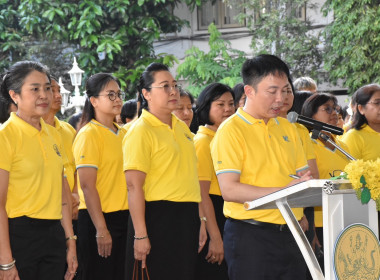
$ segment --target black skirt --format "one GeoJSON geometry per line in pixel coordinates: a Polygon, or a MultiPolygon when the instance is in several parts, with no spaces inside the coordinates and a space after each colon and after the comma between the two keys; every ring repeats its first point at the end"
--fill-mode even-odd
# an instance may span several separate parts
{"type": "MultiPolygon", "coordinates": [[[[158,280],[168,280],[172,279],[191,280],[195,280],[195,274],[199,241],[199,234],[200,222],[198,208],[198,203],[189,202],[154,201],[152,202],[146,202],[145,215],[147,231],[151,245],[150,253],[147,257],[147,267],[151,279],[158,280]]],[[[132,279],[134,261],[134,231],[131,217],[129,220],[127,246],[127,279],[132,279]]]]}
{"type": "MultiPolygon", "coordinates": [[[[208,252],[210,237],[208,236],[206,243],[202,251],[199,253],[197,267],[197,280],[228,280],[228,272],[227,265],[225,260],[222,261],[221,266],[217,263],[211,264],[205,259],[208,252]]],[[[216,195],[210,195],[214,208],[216,221],[222,238],[223,238],[224,224],[225,226],[226,219],[223,213],[223,209],[224,201],[222,196],[216,195]]]]}
{"type": "Polygon", "coordinates": [[[106,258],[99,256],[98,251],[96,237],[96,229],[87,210],[85,209],[79,211],[78,220],[78,237],[77,244],[79,252],[78,256],[79,260],[78,279],[85,280],[103,280],[105,279],[120,280],[124,278],[125,258],[126,248],[127,230],[129,211],[125,210],[107,213],[103,213],[107,226],[112,238],[112,246],[111,255],[106,258]]]}

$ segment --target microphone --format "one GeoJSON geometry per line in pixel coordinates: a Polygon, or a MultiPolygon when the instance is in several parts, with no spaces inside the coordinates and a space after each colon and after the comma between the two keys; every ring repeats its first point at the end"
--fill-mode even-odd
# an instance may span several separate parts
{"type": "Polygon", "coordinates": [[[306,126],[314,130],[314,129],[319,131],[323,130],[337,135],[342,135],[344,131],[341,128],[317,121],[311,118],[306,117],[301,115],[299,115],[295,112],[292,112],[288,113],[287,118],[290,123],[294,123],[297,122],[306,126]]]}

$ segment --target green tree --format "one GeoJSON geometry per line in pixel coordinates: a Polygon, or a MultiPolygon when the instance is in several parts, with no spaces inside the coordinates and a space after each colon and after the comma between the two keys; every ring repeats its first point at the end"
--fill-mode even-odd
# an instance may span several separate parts
{"type": "Polygon", "coordinates": [[[193,47],[186,51],[186,56],[184,62],[180,64],[177,70],[178,78],[185,78],[189,83],[188,89],[193,95],[198,96],[199,94],[206,85],[214,82],[218,82],[226,84],[232,87],[241,81],[240,73],[242,65],[245,60],[245,52],[230,48],[230,42],[221,38],[221,34],[213,23],[207,28],[210,34],[209,43],[209,52],[205,52],[196,47],[193,47]]]}
{"type": "Polygon", "coordinates": [[[305,6],[308,9],[317,9],[316,5],[309,4],[307,0],[250,0],[243,4],[246,11],[251,11],[239,14],[240,20],[246,20],[248,26],[253,33],[252,44],[253,54],[267,53],[276,55],[287,62],[294,77],[305,76],[310,76],[316,79],[318,78],[318,71],[322,62],[321,50],[317,47],[320,43],[320,37],[319,33],[311,30],[311,23],[307,18],[303,18],[302,10],[305,6]]]}
{"type": "MultiPolygon", "coordinates": [[[[142,63],[146,64],[156,60],[172,64],[176,59],[172,56],[154,53],[153,42],[159,39],[161,34],[180,30],[187,22],[175,16],[171,11],[181,1],[177,0],[66,0],[14,0],[10,6],[6,0],[0,0],[0,57],[5,58],[1,66],[4,67],[18,60],[35,56],[44,62],[44,53],[37,55],[35,49],[32,55],[29,46],[33,45],[38,51],[38,46],[43,45],[44,49],[56,50],[56,46],[65,46],[68,50],[69,60],[72,61],[72,54],[78,56],[78,62],[81,68],[89,75],[99,72],[112,72],[120,78],[123,85],[133,94],[136,79],[143,69],[142,63]]],[[[185,0],[186,4],[192,8],[201,0],[185,0]]],[[[70,69],[70,63],[66,69],[70,69]]],[[[57,50],[56,56],[60,55],[57,50]]]]}
{"type": "Polygon", "coordinates": [[[0,65],[1,69],[7,68],[12,61],[13,60],[19,60],[26,55],[26,50],[25,45],[27,44],[27,40],[25,40],[25,33],[21,30],[23,29],[20,25],[18,18],[17,11],[18,4],[14,2],[10,3],[6,0],[0,0],[0,65]]]}
{"type": "Polygon", "coordinates": [[[327,0],[324,5],[323,10],[326,15],[331,10],[334,14],[334,21],[325,29],[326,49],[324,58],[326,70],[329,72],[331,80],[335,82],[339,79],[344,79],[344,85],[350,89],[348,90],[352,93],[360,87],[369,83],[380,83],[380,4],[378,0],[327,0]]]}

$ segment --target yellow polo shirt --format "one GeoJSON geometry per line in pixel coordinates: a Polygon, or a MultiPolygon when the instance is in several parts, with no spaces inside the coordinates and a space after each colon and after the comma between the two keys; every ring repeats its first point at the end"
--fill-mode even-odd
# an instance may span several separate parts
{"type": "MultiPolygon", "coordinates": [[[[246,184],[259,187],[278,187],[285,186],[293,180],[289,175],[308,168],[301,142],[297,129],[285,119],[281,118],[271,118],[266,125],[263,120],[254,118],[240,108],[227,120],[219,127],[211,145],[211,153],[213,160],[215,170],[217,175],[230,172],[240,174],[240,182],[246,184]]],[[[284,224],[286,223],[278,209],[245,211],[243,204],[232,202],[224,202],[224,212],[225,216],[237,219],[253,219],[264,222],[279,224],[284,224]]],[[[294,207],[293,211],[298,221],[303,215],[303,209],[294,207]]]]}
{"type": "Polygon", "coordinates": [[[343,135],[342,141],[348,146],[350,153],[353,157],[357,159],[370,160],[375,160],[380,157],[380,133],[372,129],[369,125],[365,124],[360,130],[352,129],[343,135]]]}
{"type": "Polygon", "coordinates": [[[315,159],[316,158],[313,144],[309,132],[307,128],[301,124],[297,123],[294,123],[297,129],[303,146],[307,160],[315,159]]]}
{"type": "Polygon", "coordinates": [[[74,186],[74,176],[76,168],[75,169],[75,164],[74,157],[72,151],[72,147],[74,139],[76,134],[76,130],[68,123],[63,121],[60,121],[56,116],[54,120],[55,122],[55,127],[61,136],[62,140],[63,147],[67,160],[67,164],[65,164],[64,169],[64,173],[70,187],[71,191],[73,190],[74,186]]]}
{"type": "Polygon", "coordinates": [[[200,202],[200,188],[197,173],[197,160],[194,147],[192,134],[186,124],[172,114],[172,128],[162,122],[147,110],[143,110],[142,114],[134,125],[132,130],[130,129],[123,141],[124,170],[136,170],[144,172],[146,175],[145,182],[143,186],[146,201],[157,201],[162,200],[178,202],[200,202]]]}
{"type": "Polygon", "coordinates": [[[6,210],[9,218],[24,216],[41,219],[61,219],[62,215],[62,178],[63,170],[62,147],[60,140],[60,136],[56,129],[46,124],[41,117],[41,128],[40,132],[35,128],[18,117],[15,113],[11,113],[10,118],[0,127],[0,168],[9,172],[9,180],[6,207],[6,210]]]}
{"type": "MultiPolygon", "coordinates": [[[[103,212],[106,213],[129,209],[128,208],[127,190],[123,167],[122,140],[125,135],[125,130],[121,128],[115,123],[114,123],[118,130],[116,133],[93,119],[79,131],[74,141],[73,148],[74,157],[77,169],[84,167],[97,168],[96,188],[98,192],[103,212]]],[[[79,209],[87,209],[86,205],[84,195],[80,185],[80,181],[78,177],[78,191],[80,198],[80,204],[79,209]]]]}
{"type": "Polygon", "coordinates": [[[200,126],[197,133],[194,138],[194,142],[196,153],[198,160],[197,166],[198,168],[198,177],[199,181],[207,181],[211,182],[210,187],[209,194],[217,195],[221,196],[221,192],[215,172],[212,161],[210,148],[210,144],[212,140],[215,135],[215,131],[212,130],[204,126],[200,126]]]}
{"type": "MultiPolygon", "coordinates": [[[[335,148],[331,150],[324,145],[320,140],[312,140],[314,147],[316,157],[316,161],[319,172],[320,179],[328,179],[333,176],[338,176],[342,172],[349,161],[345,155],[335,148]]],[[[322,211],[322,207],[315,207],[315,227],[323,227],[322,211]]],[[[346,151],[350,153],[350,151],[346,145],[342,142],[337,139],[333,136],[337,144],[346,151]]]]}
{"type": "Polygon", "coordinates": [[[130,122],[125,124],[123,127],[123,128],[127,133],[128,131],[136,121],[138,119],[135,119],[131,121],[130,122]]]}

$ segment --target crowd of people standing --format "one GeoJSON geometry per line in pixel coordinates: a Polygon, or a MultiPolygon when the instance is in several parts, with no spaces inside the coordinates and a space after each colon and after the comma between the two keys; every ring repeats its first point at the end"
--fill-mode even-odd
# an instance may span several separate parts
{"type": "MultiPolygon", "coordinates": [[[[299,249],[279,210],[244,210],[243,203],[312,178],[327,179],[342,171],[349,159],[324,139],[311,139],[307,128],[298,124],[291,124],[286,118],[288,112],[293,111],[327,124],[338,126],[342,111],[334,95],[318,92],[315,82],[309,78],[299,78],[293,84],[289,69],[285,62],[273,55],[261,55],[247,60],[242,67],[242,82],[233,88],[221,83],[208,84],[196,99],[181,87],[165,64],[151,63],[141,75],[136,99],[123,103],[125,95],[117,78],[107,73],[97,73],[86,80],[86,101],[78,123],[74,127],[56,117],[62,102],[57,82],[46,67],[36,62],[24,61],[14,64],[1,78],[0,172],[0,280],[69,279],[91,280],[102,279],[136,279],[136,273],[149,273],[151,279],[179,279],[183,280],[214,279],[307,279],[307,268],[299,249]],[[298,179],[291,179],[288,174],[298,174],[298,179]]],[[[345,125],[345,133],[341,138],[328,134],[329,138],[358,159],[371,160],[380,158],[380,85],[364,85],[352,97],[352,116],[345,125]]],[[[316,251],[323,249],[322,209],[295,209],[292,210],[316,251]]]]}

